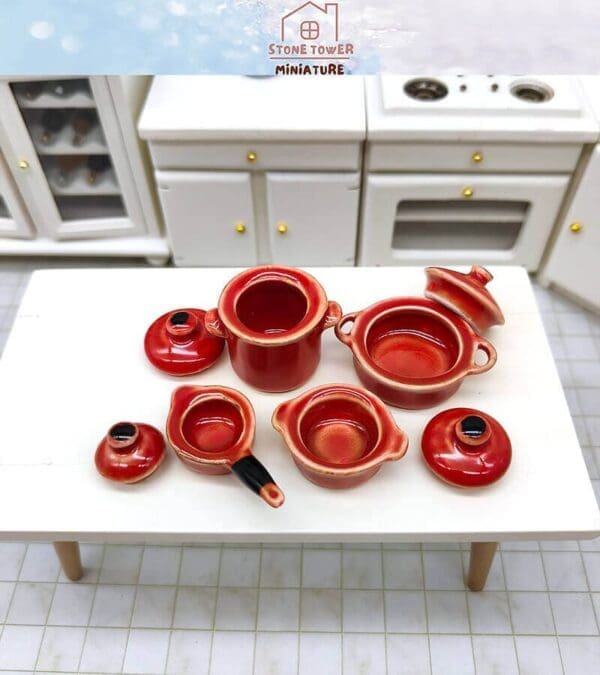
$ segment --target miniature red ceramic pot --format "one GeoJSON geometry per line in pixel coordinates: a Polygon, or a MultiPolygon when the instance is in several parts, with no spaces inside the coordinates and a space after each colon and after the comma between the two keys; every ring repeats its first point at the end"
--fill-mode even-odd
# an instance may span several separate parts
{"type": "Polygon", "coordinates": [[[128,483],[138,482],[150,476],[161,464],[165,455],[165,441],[160,431],[150,425],[130,422],[119,422],[111,427],[97,448],[95,455],[95,462],[97,470],[103,477],[117,482],[128,483]]]}
{"type": "Polygon", "coordinates": [[[430,469],[441,479],[453,485],[463,487],[479,487],[493,483],[502,477],[510,466],[512,452],[510,440],[504,428],[491,416],[478,410],[467,408],[454,408],[442,412],[431,419],[424,430],[421,442],[423,456],[430,469]]]}
{"type": "Polygon", "coordinates": [[[303,384],[314,372],[320,359],[321,333],[339,320],[342,311],[337,303],[328,301],[321,285],[310,275],[299,269],[276,266],[262,266],[248,269],[232,279],[223,290],[217,308],[209,311],[205,318],[205,324],[210,334],[227,339],[232,366],[241,379],[262,391],[279,392],[291,390],[303,384]]]}
{"type": "Polygon", "coordinates": [[[400,297],[380,301],[362,311],[345,315],[335,327],[336,336],[353,351],[355,369],[362,383],[389,404],[408,409],[419,409],[434,406],[449,398],[459,387],[466,376],[486,372],[495,364],[497,358],[495,349],[487,340],[476,334],[466,321],[433,300],[415,297],[400,297]],[[480,351],[486,355],[487,361],[482,365],[476,364],[476,355],[480,351]],[[343,332],[342,327],[353,322],[350,332],[343,332]]]}
{"type": "Polygon", "coordinates": [[[254,411],[248,399],[237,390],[218,386],[182,386],[173,392],[167,423],[167,438],[181,461],[192,470],[206,474],[223,474],[232,472],[247,486],[272,507],[280,507],[284,501],[284,495],[264,466],[250,453],[255,433],[255,420],[254,411]]]}
{"type": "Polygon", "coordinates": [[[200,309],[186,308],[172,311],[162,315],[151,324],[146,333],[144,343],[145,352],[150,362],[158,369],[171,375],[180,376],[189,375],[201,372],[214,364],[224,348],[224,340],[209,334],[204,325],[204,320],[206,312],[200,309]]]}
{"type": "Polygon", "coordinates": [[[314,483],[323,487],[339,489],[353,487],[365,482],[378,472],[383,462],[402,459],[408,448],[408,436],[397,427],[388,409],[377,397],[361,388],[344,384],[328,384],[310,390],[295,399],[280,404],[273,413],[272,422],[275,429],[280,432],[289,448],[296,464],[304,476],[314,483]]]}
{"type": "Polygon", "coordinates": [[[437,267],[427,267],[425,270],[427,281],[425,296],[442,304],[466,320],[476,331],[483,332],[493,325],[502,325],[505,321],[502,311],[494,299],[485,287],[493,278],[492,274],[483,267],[475,265],[467,275],[453,270],[437,267]]]}

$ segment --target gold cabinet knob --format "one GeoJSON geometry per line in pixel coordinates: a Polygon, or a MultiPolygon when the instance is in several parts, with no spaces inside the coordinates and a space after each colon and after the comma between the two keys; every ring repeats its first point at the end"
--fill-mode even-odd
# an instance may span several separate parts
{"type": "Polygon", "coordinates": [[[471,158],[472,162],[478,164],[482,162],[483,162],[483,156],[481,152],[477,151],[472,154],[471,158]]]}
{"type": "Polygon", "coordinates": [[[462,193],[463,197],[468,199],[473,197],[474,196],[474,192],[473,188],[469,187],[465,187],[462,191],[462,193]]]}
{"type": "Polygon", "coordinates": [[[257,159],[257,154],[253,151],[251,151],[247,153],[246,158],[248,162],[255,162],[257,159]]]}
{"type": "Polygon", "coordinates": [[[24,171],[28,169],[29,167],[29,163],[28,161],[24,159],[20,159],[19,161],[18,159],[18,167],[19,169],[24,171]]]}
{"type": "Polygon", "coordinates": [[[576,234],[580,233],[583,228],[582,224],[578,222],[575,222],[570,225],[570,228],[569,228],[572,233],[576,234]]]}
{"type": "Polygon", "coordinates": [[[288,226],[284,223],[282,222],[277,225],[277,230],[280,235],[285,235],[288,230],[288,226]]]}
{"type": "Polygon", "coordinates": [[[246,227],[244,223],[242,222],[240,222],[235,225],[235,231],[239,234],[244,234],[246,231],[246,227]]]}

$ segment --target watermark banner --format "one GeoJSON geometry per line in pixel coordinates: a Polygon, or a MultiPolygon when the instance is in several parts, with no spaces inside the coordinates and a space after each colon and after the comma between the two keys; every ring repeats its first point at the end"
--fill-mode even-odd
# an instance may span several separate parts
{"type": "Polygon", "coordinates": [[[338,2],[281,0],[40,0],[0,0],[0,74],[153,73],[199,73],[309,76],[332,74],[374,73],[378,71],[456,73],[600,73],[600,2],[596,0],[528,0],[500,2],[491,0],[342,0],[338,2]]]}

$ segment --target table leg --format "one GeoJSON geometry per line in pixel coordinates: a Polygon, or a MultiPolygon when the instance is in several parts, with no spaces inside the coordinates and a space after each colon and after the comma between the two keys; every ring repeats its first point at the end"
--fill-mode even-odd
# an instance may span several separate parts
{"type": "Polygon", "coordinates": [[[480,591],[484,588],[493,560],[498,544],[495,542],[471,542],[470,557],[467,585],[469,589],[473,591],[480,591]]]}
{"type": "Polygon", "coordinates": [[[82,575],[82,571],[80,551],[78,542],[54,542],[54,547],[65,575],[72,581],[76,581],[80,579],[82,575]]]}

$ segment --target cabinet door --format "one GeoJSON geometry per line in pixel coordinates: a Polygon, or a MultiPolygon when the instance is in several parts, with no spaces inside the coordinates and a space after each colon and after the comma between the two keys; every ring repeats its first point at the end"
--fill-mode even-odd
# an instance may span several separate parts
{"type": "Polygon", "coordinates": [[[0,151],[0,237],[31,238],[34,233],[29,217],[16,190],[2,154],[0,151]]]}
{"type": "Polygon", "coordinates": [[[273,263],[311,266],[328,265],[341,266],[354,265],[356,244],[360,178],[358,173],[278,173],[270,172],[266,174],[267,206],[267,224],[273,263]]]}
{"type": "Polygon", "coordinates": [[[0,81],[0,141],[20,191],[27,204],[37,231],[54,239],[74,239],[144,234],[146,230],[144,218],[115,109],[105,77],[75,78],[28,81],[0,81]]]}
{"type": "Polygon", "coordinates": [[[594,150],[576,191],[565,218],[561,223],[557,238],[552,248],[542,273],[542,277],[545,282],[555,284],[570,293],[582,299],[596,308],[600,307],[600,145],[594,150]]]}
{"type": "Polygon", "coordinates": [[[156,171],[156,178],[167,231],[170,239],[175,264],[181,266],[238,266],[253,265],[257,263],[257,253],[250,174],[245,172],[156,171]]]}
{"type": "Polygon", "coordinates": [[[359,247],[359,260],[361,265],[426,264],[521,264],[531,271],[536,270],[557,216],[569,179],[567,175],[511,175],[371,174],[366,180],[359,247]]]}

